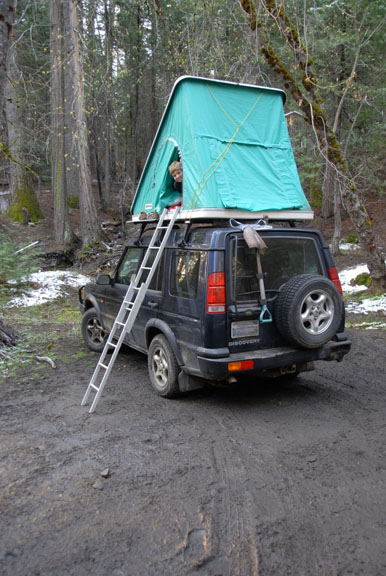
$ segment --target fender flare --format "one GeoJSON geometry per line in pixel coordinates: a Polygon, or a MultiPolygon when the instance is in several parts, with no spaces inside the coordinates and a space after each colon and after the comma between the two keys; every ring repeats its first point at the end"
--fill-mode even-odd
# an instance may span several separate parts
{"type": "Polygon", "coordinates": [[[157,334],[162,333],[167,339],[170,345],[178,363],[181,368],[183,365],[183,363],[181,355],[174,332],[173,332],[168,324],[162,320],[154,318],[147,322],[145,327],[146,345],[148,350],[151,341],[153,337],[157,334]]]}
{"type": "Polygon", "coordinates": [[[104,329],[105,329],[105,325],[103,321],[102,315],[100,309],[100,307],[96,298],[94,295],[87,295],[84,305],[84,312],[85,312],[91,308],[94,308],[97,314],[99,320],[103,328],[104,329]]]}

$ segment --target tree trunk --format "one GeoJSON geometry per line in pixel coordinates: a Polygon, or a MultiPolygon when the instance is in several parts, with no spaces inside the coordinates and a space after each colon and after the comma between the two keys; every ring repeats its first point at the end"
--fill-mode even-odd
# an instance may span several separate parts
{"type": "MultiPolygon", "coordinates": [[[[141,70],[140,65],[140,37],[137,32],[135,39],[135,50],[133,89],[130,96],[130,107],[129,111],[130,117],[130,166],[128,160],[128,173],[134,185],[138,182],[138,126],[139,104],[139,90],[141,70]]],[[[141,24],[141,17],[140,6],[138,5],[136,13],[136,19],[137,29],[140,30],[141,24]]]]}
{"type": "Polygon", "coordinates": [[[101,234],[97,216],[97,212],[95,202],[92,191],[90,167],[89,166],[89,154],[87,129],[85,111],[84,84],[83,69],[79,45],[79,24],[77,12],[76,0],[65,0],[63,4],[69,15],[72,50],[69,64],[72,68],[74,83],[73,100],[76,128],[73,138],[79,170],[80,184],[80,205],[82,236],[83,247],[87,247],[99,241],[101,234]]]}
{"type": "Polygon", "coordinates": [[[3,107],[5,88],[7,82],[6,78],[7,70],[7,58],[13,22],[14,16],[14,10],[15,0],[0,0],[0,131],[2,128],[2,121],[3,107]]]}
{"type": "MultiPolygon", "coordinates": [[[[3,106],[6,83],[8,52],[12,28],[14,7],[14,0],[0,0],[0,83],[0,131],[3,130],[2,122],[3,114],[3,106]]],[[[16,342],[16,334],[9,326],[5,325],[0,317],[0,342],[6,346],[14,345],[16,342]]]]}
{"type": "Polygon", "coordinates": [[[339,187],[337,182],[335,179],[334,189],[335,187],[334,194],[334,232],[332,242],[331,251],[334,256],[340,254],[340,250],[339,245],[341,237],[342,222],[341,219],[341,203],[339,187]]]}
{"type": "Polygon", "coordinates": [[[300,39],[295,26],[286,15],[284,4],[276,5],[275,0],[261,0],[261,6],[267,16],[273,18],[283,38],[292,50],[298,67],[302,74],[301,84],[297,83],[287,67],[282,62],[275,51],[264,28],[264,24],[261,19],[252,0],[240,0],[240,5],[247,15],[250,27],[254,31],[259,28],[261,35],[261,50],[267,62],[274,71],[282,77],[284,86],[291,94],[300,107],[306,121],[312,126],[318,141],[319,150],[323,151],[327,148],[327,160],[335,169],[340,179],[344,183],[342,187],[342,196],[346,209],[362,243],[368,252],[368,265],[375,284],[386,285],[386,268],[382,254],[377,245],[370,218],[353,179],[347,174],[348,169],[336,136],[321,105],[321,100],[318,94],[318,82],[312,71],[312,61],[300,39]]]}
{"type": "Polygon", "coordinates": [[[76,151],[73,138],[76,128],[73,105],[73,88],[74,84],[73,71],[72,67],[68,65],[71,58],[72,47],[69,14],[65,9],[63,12],[63,52],[64,58],[62,70],[63,86],[63,95],[64,145],[65,188],[68,200],[71,197],[79,197],[79,191],[80,187],[79,180],[79,170],[77,163],[76,151]]]}
{"type": "Polygon", "coordinates": [[[325,219],[330,218],[334,213],[334,195],[336,176],[336,172],[332,166],[328,163],[326,163],[322,189],[323,191],[321,213],[321,217],[325,219]]]}
{"type": "Polygon", "coordinates": [[[103,204],[103,209],[106,210],[109,208],[111,201],[111,188],[112,156],[112,138],[113,134],[112,119],[111,91],[113,82],[112,38],[112,24],[114,13],[114,0],[107,1],[105,0],[104,5],[105,35],[106,76],[104,89],[105,93],[105,158],[103,204]]]}
{"type": "Polygon", "coordinates": [[[55,238],[58,243],[64,245],[67,249],[75,242],[75,237],[71,229],[69,215],[68,200],[66,190],[66,177],[64,153],[64,126],[63,103],[63,85],[62,40],[63,32],[60,0],[52,0],[50,7],[50,12],[51,76],[51,153],[52,175],[52,189],[54,201],[54,224],[55,238]]]}
{"type": "Polygon", "coordinates": [[[20,88],[22,84],[21,74],[17,65],[17,56],[15,43],[11,43],[8,51],[7,68],[8,81],[6,83],[5,92],[7,96],[5,106],[8,140],[8,155],[10,164],[11,204],[7,214],[11,219],[22,223],[35,222],[43,217],[33,188],[32,181],[31,172],[26,162],[23,151],[23,143],[25,139],[23,132],[21,114],[21,108],[20,104],[22,97],[20,88]]]}

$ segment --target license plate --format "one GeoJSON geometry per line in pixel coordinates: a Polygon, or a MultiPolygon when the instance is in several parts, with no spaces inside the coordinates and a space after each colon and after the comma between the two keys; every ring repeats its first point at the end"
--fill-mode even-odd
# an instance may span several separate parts
{"type": "Polygon", "coordinates": [[[236,338],[255,337],[259,335],[259,324],[257,318],[256,320],[232,322],[231,327],[231,337],[236,338]]]}

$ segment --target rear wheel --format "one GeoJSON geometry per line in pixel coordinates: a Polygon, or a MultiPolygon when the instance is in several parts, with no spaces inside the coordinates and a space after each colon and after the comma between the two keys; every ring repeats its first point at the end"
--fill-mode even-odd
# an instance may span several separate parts
{"type": "Polygon", "coordinates": [[[105,344],[106,336],[99,318],[95,308],[89,308],[84,314],[82,318],[81,329],[83,338],[86,344],[89,349],[95,352],[102,352],[105,344]]]}
{"type": "Polygon", "coordinates": [[[322,346],[334,337],[339,327],[342,316],[342,299],[335,285],[328,279],[322,276],[306,275],[300,275],[292,278],[281,288],[275,304],[275,323],[282,336],[289,342],[307,348],[316,348],[322,346]]]}
{"type": "Polygon", "coordinates": [[[159,334],[153,338],[149,347],[148,362],[148,369],[151,382],[154,389],[159,395],[168,398],[176,397],[180,392],[178,382],[178,377],[179,367],[177,361],[169,343],[163,334],[159,334]]]}

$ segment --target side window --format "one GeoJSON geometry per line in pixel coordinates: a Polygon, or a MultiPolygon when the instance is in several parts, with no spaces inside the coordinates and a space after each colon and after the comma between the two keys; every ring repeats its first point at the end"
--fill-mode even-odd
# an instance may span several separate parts
{"type": "MultiPolygon", "coordinates": [[[[149,290],[156,290],[160,291],[162,289],[163,275],[164,268],[165,250],[162,255],[159,263],[156,270],[155,270],[149,286],[149,290]]],[[[149,257],[148,264],[150,266],[152,266],[154,259],[156,255],[156,251],[152,251],[149,257]]],[[[145,281],[146,277],[144,272],[143,278],[145,281]]]]}
{"type": "MultiPolygon", "coordinates": [[[[129,247],[118,269],[116,277],[116,282],[122,284],[129,285],[135,278],[138,271],[140,262],[145,254],[145,249],[133,247],[129,247]]],[[[156,290],[160,290],[162,285],[163,271],[164,268],[163,263],[164,254],[157,269],[154,273],[148,289],[156,290]]],[[[151,267],[156,254],[155,250],[150,256],[148,263],[151,267]]],[[[146,271],[144,271],[140,281],[146,281],[146,271]]]]}
{"type": "Polygon", "coordinates": [[[133,247],[129,247],[126,252],[124,257],[119,266],[116,276],[116,281],[117,283],[129,285],[135,278],[137,273],[138,268],[142,250],[139,248],[133,247]]]}
{"type": "Polygon", "coordinates": [[[171,295],[181,297],[192,299],[196,298],[198,285],[199,273],[201,257],[201,253],[197,251],[180,250],[174,252],[172,256],[170,290],[171,295]]]}

